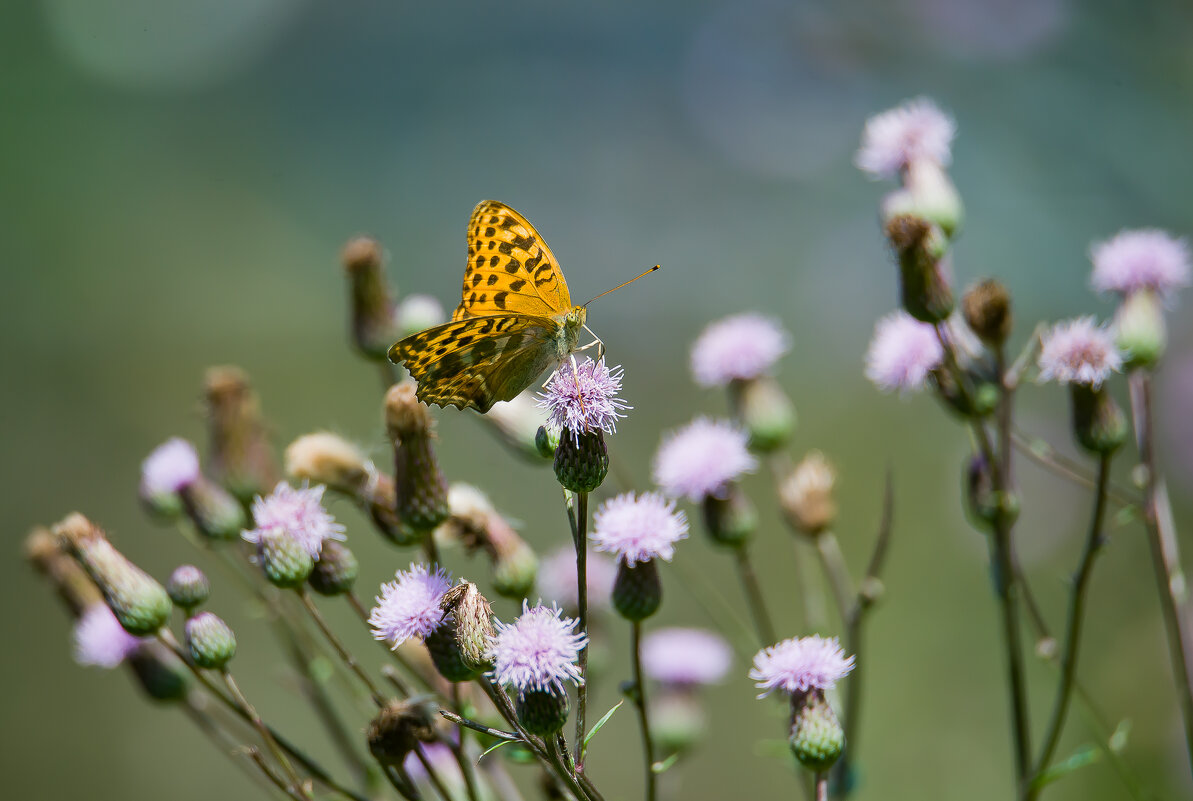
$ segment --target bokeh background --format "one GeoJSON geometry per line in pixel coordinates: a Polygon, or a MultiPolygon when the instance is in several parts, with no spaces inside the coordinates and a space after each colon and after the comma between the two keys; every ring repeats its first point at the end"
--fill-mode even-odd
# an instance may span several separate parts
{"type": "MultiPolygon", "coordinates": [[[[929,399],[883,397],[862,378],[862,359],[875,319],[895,306],[895,277],[875,222],[881,192],[850,164],[866,115],[925,93],[958,119],[953,175],[968,207],[967,227],[955,250],[959,283],[997,274],[1014,292],[1020,343],[1037,321],[1111,308],[1087,290],[1089,242],[1138,225],[1193,232],[1193,10],[1185,3],[948,0],[419,3],[276,0],[18,0],[0,5],[0,319],[3,506],[9,531],[1,564],[0,769],[6,798],[113,799],[252,797],[256,790],[176,713],[148,706],[124,675],[73,666],[66,617],[19,557],[25,531],[79,509],[105,526],[119,545],[159,577],[193,554],[177,534],[144,520],[135,496],[140,459],[171,434],[203,442],[199,383],[208,364],[239,364],[253,376],[279,446],[312,429],[333,429],[384,455],[378,374],[348,349],[345,282],[336,255],[348,236],[366,231],[383,241],[399,291],[431,293],[451,308],[464,260],[463,224],[480,198],[500,198],[526,214],[554,247],[577,299],[585,299],[658,262],[664,271],[592,306],[589,320],[625,371],[625,398],[636,407],[611,442],[626,472],[644,482],[661,433],[700,412],[724,414],[724,398],[690,383],[687,346],[710,319],[750,309],[780,317],[795,342],[779,373],[802,418],[791,452],[823,448],[841,468],[841,540],[858,573],[876,528],[884,469],[894,470],[898,513],[883,602],[870,620],[859,798],[1010,798],[1010,755],[999,636],[982,541],[966,524],[958,497],[966,434],[929,399]]],[[[1081,678],[1112,723],[1131,722],[1125,758],[1137,780],[1165,799],[1193,795],[1142,530],[1119,526],[1096,571],[1081,678]]],[[[780,705],[758,701],[739,661],[730,680],[708,694],[713,731],[700,752],[669,776],[684,799],[793,797],[780,705]]],[[[542,552],[568,541],[551,471],[515,462],[468,412],[439,414],[443,464],[450,478],[482,485],[542,552]]],[[[1022,462],[1021,552],[1056,625],[1090,505],[1085,493],[1022,462]]],[[[293,697],[269,636],[227,587],[212,606],[238,624],[242,681],[268,717],[336,765],[312,719],[293,697]]],[[[1172,315],[1173,343],[1161,383],[1163,454],[1186,535],[1192,449],[1193,335],[1185,301],[1172,315]]],[[[756,546],[772,606],[786,635],[800,633],[791,548],[761,475],[747,483],[765,515],[756,546]]],[[[597,741],[589,768],[611,800],[640,797],[634,716],[620,713],[597,741]]],[[[411,558],[378,541],[347,503],[334,506],[363,562],[362,595],[411,558]]],[[[1068,450],[1065,396],[1057,387],[1026,387],[1019,422],[1068,450]]],[[[740,609],[741,597],[728,560],[695,534],[677,559],[740,609]]],[[[1103,761],[1048,791],[1056,800],[1129,798],[1128,785],[1103,761]]],[[[708,625],[691,590],[670,570],[661,622],[708,625]]],[[[628,662],[619,636],[593,706],[610,707],[628,662]]],[[[1051,701],[1052,670],[1030,665],[1037,726],[1051,701]]],[[[1061,754],[1092,739],[1075,708],[1061,754]]],[[[457,572],[480,577],[485,568],[453,558],[457,572]]]]}

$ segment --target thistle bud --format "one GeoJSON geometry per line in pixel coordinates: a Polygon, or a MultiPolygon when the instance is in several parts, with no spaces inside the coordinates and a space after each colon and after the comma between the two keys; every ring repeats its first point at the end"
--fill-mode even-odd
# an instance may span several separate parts
{"type": "Polygon", "coordinates": [[[80,565],[64,551],[59,541],[48,529],[37,527],[31,531],[25,542],[25,556],[37,571],[45,576],[74,616],[78,617],[93,604],[104,603],[102,594],[80,565]]]}
{"type": "Polygon", "coordinates": [[[309,552],[299,540],[282,527],[276,527],[258,531],[256,535],[257,558],[268,581],[279,588],[295,588],[303,584],[311,574],[314,564],[309,552]]]}
{"type": "Polygon", "coordinates": [[[492,620],[492,608],[487,600],[474,584],[463,580],[446,593],[441,604],[454,626],[454,636],[461,659],[469,667],[478,671],[488,670],[492,667],[488,652],[490,641],[496,635],[492,620]]]}
{"type": "Polygon", "coordinates": [[[189,613],[208,599],[210,594],[210,584],[205,574],[198,568],[192,565],[182,565],[175,569],[167,581],[166,590],[170,598],[174,604],[189,613]]]}
{"type": "Polygon", "coordinates": [[[243,529],[246,522],[244,510],[240,502],[221,486],[202,476],[181,489],[179,494],[186,512],[200,534],[211,540],[224,541],[235,539],[243,529]]]}
{"type": "Polygon", "coordinates": [[[465,682],[474,679],[482,672],[467,662],[456,634],[457,624],[454,618],[445,618],[441,624],[423,639],[431,659],[439,673],[450,682],[465,682]]]}
{"type": "Polygon", "coordinates": [[[972,331],[986,344],[997,347],[1003,344],[1009,336],[1012,326],[1011,297],[1005,286],[996,280],[988,279],[970,288],[962,297],[962,309],[965,320],[972,331]]]}
{"type": "Polygon", "coordinates": [[[796,423],[796,412],[790,399],[774,379],[766,375],[746,381],[731,384],[735,397],[734,402],[749,437],[748,444],[752,451],[763,453],[772,452],[786,444],[794,431],[796,423]]]}
{"type": "Polygon", "coordinates": [[[278,482],[278,472],[274,455],[268,441],[265,422],[262,417],[259,399],[249,382],[247,374],[238,367],[226,366],[209,368],[205,377],[205,398],[210,440],[210,466],[213,477],[239,499],[247,504],[255,495],[266,494],[278,482]]]}
{"type": "Polygon", "coordinates": [[[433,437],[433,422],[428,408],[417,399],[415,381],[406,381],[390,387],[385,400],[385,424],[395,450],[395,468],[396,514],[403,524],[426,535],[447,518],[450,512],[447,499],[447,484],[440,469],[432,443],[433,437]]]}
{"type": "Polygon", "coordinates": [[[187,620],[184,631],[185,640],[193,662],[198,667],[205,669],[222,670],[236,653],[236,639],[230,627],[217,615],[205,611],[197,614],[187,620]]]}
{"type": "Polygon", "coordinates": [[[330,432],[317,432],[299,437],[286,448],[284,459],[286,473],[294,478],[315,485],[323,484],[333,490],[356,498],[363,495],[375,470],[358,448],[346,439],[330,432]]]}
{"type": "Polygon", "coordinates": [[[382,709],[368,726],[366,734],[370,752],[382,765],[400,765],[406,757],[420,743],[434,742],[437,738],[431,713],[427,705],[410,701],[398,701],[394,700],[382,709]]]}
{"type": "Polygon", "coordinates": [[[970,458],[965,473],[965,493],[967,509],[976,523],[992,526],[1010,526],[1018,517],[1020,506],[1017,496],[1009,490],[996,491],[990,466],[981,454],[976,454],[970,458]]]}
{"type": "Polygon", "coordinates": [[[323,542],[320,555],[307,579],[312,589],[323,596],[333,596],[349,593],[359,573],[359,564],[353,553],[341,542],[328,539],[323,542]]]}
{"type": "Polygon", "coordinates": [[[358,352],[366,358],[378,361],[385,359],[389,347],[400,337],[395,318],[394,306],[383,266],[382,250],[379,243],[368,237],[361,236],[350,240],[343,248],[341,258],[350,286],[350,316],[352,341],[358,352]]]}
{"type": "Polygon", "coordinates": [[[1070,383],[1070,392],[1073,430],[1076,440],[1081,447],[1094,454],[1109,455],[1119,448],[1126,440],[1129,430],[1127,421],[1122,410],[1103,385],[1096,387],[1083,383],[1070,383]]]}
{"type": "Polygon", "coordinates": [[[782,482],[779,488],[780,503],[790,525],[798,532],[814,537],[833,526],[837,513],[837,506],[833,492],[836,476],[834,468],[819,451],[812,451],[800,462],[782,482]]]}
{"type": "Polygon", "coordinates": [[[562,729],[567,720],[569,709],[569,700],[566,693],[537,690],[530,690],[519,695],[516,704],[517,719],[529,733],[546,738],[554,736],[562,729]]]}
{"type": "Polygon", "coordinates": [[[451,515],[439,530],[445,539],[461,542],[470,554],[482,549],[489,558],[492,566],[492,580],[495,591],[502,596],[519,600],[527,596],[533,589],[538,570],[538,559],[533,550],[514,530],[479,489],[465,483],[456,483],[450,487],[448,496],[451,515]]]}
{"type": "Polygon", "coordinates": [[[624,560],[620,562],[611,597],[613,606],[622,617],[630,621],[639,622],[655,614],[661,605],[662,595],[662,588],[655,560],[651,559],[630,565],[624,560]]]}
{"type": "Polygon", "coordinates": [[[543,410],[536,405],[528,394],[521,394],[507,402],[496,403],[481,419],[514,454],[536,463],[553,456],[553,447],[550,453],[542,452],[538,440],[538,431],[547,418],[543,410]]]}
{"type": "Polygon", "coordinates": [[[691,691],[666,691],[649,701],[649,716],[652,734],[658,746],[664,754],[683,754],[701,741],[706,731],[707,722],[699,701],[691,691]]]}
{"type": "Polygon", "coordinates": [[[554,468],[557,479],[564,488],[574,492],[591,492],[600,486],[608,472],[609,458],[602,430],[593,430],[581,434],[562,437],[555,451],[554,460],[554,468]]]}
{"type": "Polygon", "coordinates": [[[736,484],[730,484],[724,496],[710,495],[704,496],[702,507],[704,522],[709,535],[716,544],[735,548],[743,546],[749,540],[757,526],[757,513],[752,503],[736,484]]]}
{"type": "Polygon", "coordinates": [[[934,324],[945,321],[952,312],[954,304],[950,272],[946,256],[947,239],[941,229],[920,218],[900,213],[886,223],[886,235],[898,258],[901,281],[902,305],[911,316],[920,321],[934,324]]]}
{"type": "Polygon", "coordinates": [[[1162,300],[1157,292],[1147,289],[1141,289],[1126,295],[1117,310],[1113,326],[1116,344],[1123,353],[1125,367],[1150,369],[1154,367],[1163,354],[1167,343],[1167,333],[1162,300]]]}
{"type": "Polygon", "coordinates": [[[836,715],[820,690],[814,689],[808,692],[791,696],[792,715],[789,744],[798,761],[805,767],[816,773],[823,773],[833,766],[843,751],[845,743],[844,732],[836,715]]]}
{"type": "Polygon", "coordinates": [[[947,171],[938,163],[929,159],[917,159],[908,164],[904,177],[904,186],[908,194],[914,214],[940,227],[947,237],[954,238],[962,223],[964,214],[962,201],[947,171]]]}
{"type": "Polygon", "coordinates": [[[983,418],[991,414],[997,406],[1000,394],[997,386],[974,371],[965,370],[966,387],[960,386],[953,372],[942,365],[930,373],[937,391],[937,396],[946,409],[965,418],[983,418]]]}
{"type": "Polygon", "coordinates": [[[83,516],[77,513],[67,517],[55,527],[54,533],[64,547],[83,567],[102,593],[107,604],[126,631],[136,636],[146,636],[156,633],[168,620],[172,607],[171,601],[163,587],[149,575],[133,564],[111,545],[102,531],[83,516]]]}
{"type": "Polygon", "coordinates": [[[133,673],[144,692],[153,700],[165,702],[182,700],[187,694],[188,682],[184,669],[177,659],[159,643],[151,641],[143,641],[140,647],[128,656],[125,661],[133,673]]]}
{"type": "Polygon", "coordinates": [[[535,446],[537,454],[543,457],[553,460],[560,441],[560,432],[556,431],[545,425],[540,425],[537,429],[535,435],[535,446]]]}

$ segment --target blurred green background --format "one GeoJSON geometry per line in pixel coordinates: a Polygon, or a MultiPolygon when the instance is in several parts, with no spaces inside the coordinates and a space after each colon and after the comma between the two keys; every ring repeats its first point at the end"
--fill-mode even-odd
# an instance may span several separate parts
{"type": "MultiPolygon", "coordinates": [[[[74,666],[65,616],[18,555],[27,529],[80,509],[107,528],[118,545],[159,577],[193,554],[177,534],[146,522],[135,499],[140,459],[171,434],[204,441],[198,389],[206,365],[236,363],[251,373],[280,446],[308,430],[331,428],[384,455],[377,371],[349,352],[339,246],[362,231],[383,241],[399,291],[432,293],[450,309],[463,267],[465,219],[480,198],[499,198],[528,215],[551,244],[579,301],[659,262],[664,271],[592,306],[589,321],[626,372],[624,397],[636,407],[612,441],[615,457],[642,482],[661,433],[700,412],[724,414],[724,398],[690,384],[687,346],[710,319],[749,309],[780,317],[795,341],[779,373],[802,416],[792,453],[820,447],[840,466],[842,544],[857,574],[874,535],[885,466],[895,470],[898,515],[883,600],[869,627],[859,798],[1010,798],[1010,750],[997,624],[981,539],[964,522],[958,493],[967,437],[930,399],[883,397],[862,378],[862,358],[876,318],[895,306],[895,277],[874,219],[882,192],[850,165],[865,116],[922,93],[932,96],[958,119],[953,176],[967,204],[968,224],[955,252],[959,284],[997,274],[1015,294],[1019,344],[1038,320],[1111,309],[1087,290],[1089,242],[1138,225],[1193,232],[1193,10],[1185,3],[954,0],[425,3],[273,0],[18,0],[0,5],[0,190],[2,483],[9,530],[0,591],[4,607],[1,771],[5,798],[252,798],[257,791],[176,712],[149,707],[123,674],[74,666]]],[[[1170,800],[1193,795],[1143,533],[1136,525],[1118,528],[1096,571],[1080,678],[1111,721],[1131,721],[1125,760],[1146,786],[1170,800]]],[[[714,731],[699,753],[666,778],[683,799],[794,797],[779,704],[757,701],[743,662],[709,697],[714,731]]],[[[544,552],[569,539],[551,471],[515,462],[469,413],[439,413],[443,465],[450,479],[479,483],[544,552]]],[[[1021,551],[1056,626],[1090,506],[1085,492],[1022,463],[1021,551]]],[[[238,625],[242,684],[270,719],[338,766],[278,665],[270,635],[218,586],[212,607],[238,625]]],[[[1193,467],[1193,336],[1185,302],[1172,316],[1173,343],[1160,390],[1164,453],[1190,564],[1189,472],[1193,467]]],[[[746,484],[765,514],[756,547],[770,602],[786,635],[800,634],[790,536],[777,521],[762,475],[746,484]]],[[[596,742],[589,768],[610,800],[640,798],[634,716],[622,712],[596,742]]],[[[334,506],[363,562],[362,595],[407,563],[342,502],[334,506]]],[[[1068,450],[1065,395],[1053,386],[1023,391],[1020,424],[1068,450]]],[[[676,558],[737,606],[742,599],[728,560],[695,533],[676,558]]],[[[1126,784],[1103,762],[1047,791],[1051,799],[1128,798],[1126,784]]],[[[673,570],[659,623],[708,624],[673,570]]],[[[594,707],[610,707],[628,663],[619,632],[594,707]]],[[[1051,702],[1053,671],[1033,660],[1030,670],[1037,727],[1051,702]]],[[[1092,739],[1075,708],[1061,754],[1092,739]]],[[[456,561],[457,573],[479,578],[485,568],[456,561]]]]}

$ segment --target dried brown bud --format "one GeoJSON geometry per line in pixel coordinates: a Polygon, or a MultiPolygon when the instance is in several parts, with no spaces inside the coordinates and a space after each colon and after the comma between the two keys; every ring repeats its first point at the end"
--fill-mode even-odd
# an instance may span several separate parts
{"type": "Polygon", "coordinates": [[[962,298],[962,308],[965,320],[976,335],[986,343],[997,346],[1005,342],[1010,333],[1012,325],[1011,300],[1009,293],[1004,285],[993,279],[988,279],[969,289],[962,298]]]}
{"type": "Polygon", "coordinates": [[[25,543],[25,555],[35,569],[45,576],[74,615],[78,616],[92,604],[103,603],[103,596],[84,570],[63,550],[60,543],[48,529],[37,527],[29,534],[25,543]]]}
{"type": "Polygon", "coordinates": [[[790,524],[798,532],[814,537],[831,527],[836,519],[837,507],[833,492],[836,474],[832,466],[820,451],[812,451],[799,463],[783,481],[779,488],[780,502],[790,524]]]}
{"type": "Polygon", "coordinates": [[[407,755],[421,742],[433,742],[437,739],[431,709],[424,703],[394,700],[382,709],[368,726],[366,734],[371,753],[382,765],[400,765],[407,755]]]}
{"type": "Polygon", "coordinates": [[[449,590],[442,599],[441,606],[454,623],[456,640],[462,660],[470,667],[477,670],[487,670],[492,666],[487,655],[490,641],[496,634],[492,621],[492,607],[474,584],[461,580],[459,584],[449,590]]]}
{"type": "Polygon", "coordinates": [[[210,452],[209,465],[212,476],[241,500],[247,501],[256,495],[268,493],[277,482],[279,475],[260,409],[260,402],[244,371],[235,366],[219,366],[208,369],[204,380],[205,399],[209,428],[210,452]]]}
{"type": "Polygon", "coordinates": [[[385,397],[384,418],[387,431],[391,440],[405,441],[411,437],[426,436],[431,433],[433,421],[428,407],[416,398],[417,384],[412,381],[404,381],[390,387],[385,397]]]}
{"type": "Polygon", "coordinates": [[[394,319],[394,305],[384,272],[381,246],[369,237],[358,237],[348,241],[340,255],[350,282],[351,300],[351,321],[353,342],[362,355],[379,361],[385,359],[388,349],[398,337],[394,319]]]}
{"type": "Polygon", "coordinates": [[[314,484],[324,484],[336,491],[357,497],[364,493],[374,469],[359,449],[346,439],[330,432],[318,432],[302,436],[292,442],[285,451],[285,471],[296,479],[309,481],[314,484]]]}
{"type": "Polygon", "coordinates": [[[439,530],[445,539],[459,541],[471,553],[481,550],[489,557],[493,570],[493,587],[501,596],[520,600],[533,590],[538,568],[538,559],[532,548],[522,539],[479,489],[465,483],[456,483],[451,486],[448,495],[450,515],[439,530]]]}

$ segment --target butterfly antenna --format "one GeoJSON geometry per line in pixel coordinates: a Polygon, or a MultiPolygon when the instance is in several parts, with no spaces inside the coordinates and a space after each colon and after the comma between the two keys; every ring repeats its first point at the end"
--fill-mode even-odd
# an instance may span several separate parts
{"type": "Polygon", "coordinates": [[[656,265],[636,277],[598,295],[583,304],[584,308],[592,302],[621,288],[622,288],[644,276],[661,269],[661,265],[656,265]]]}

